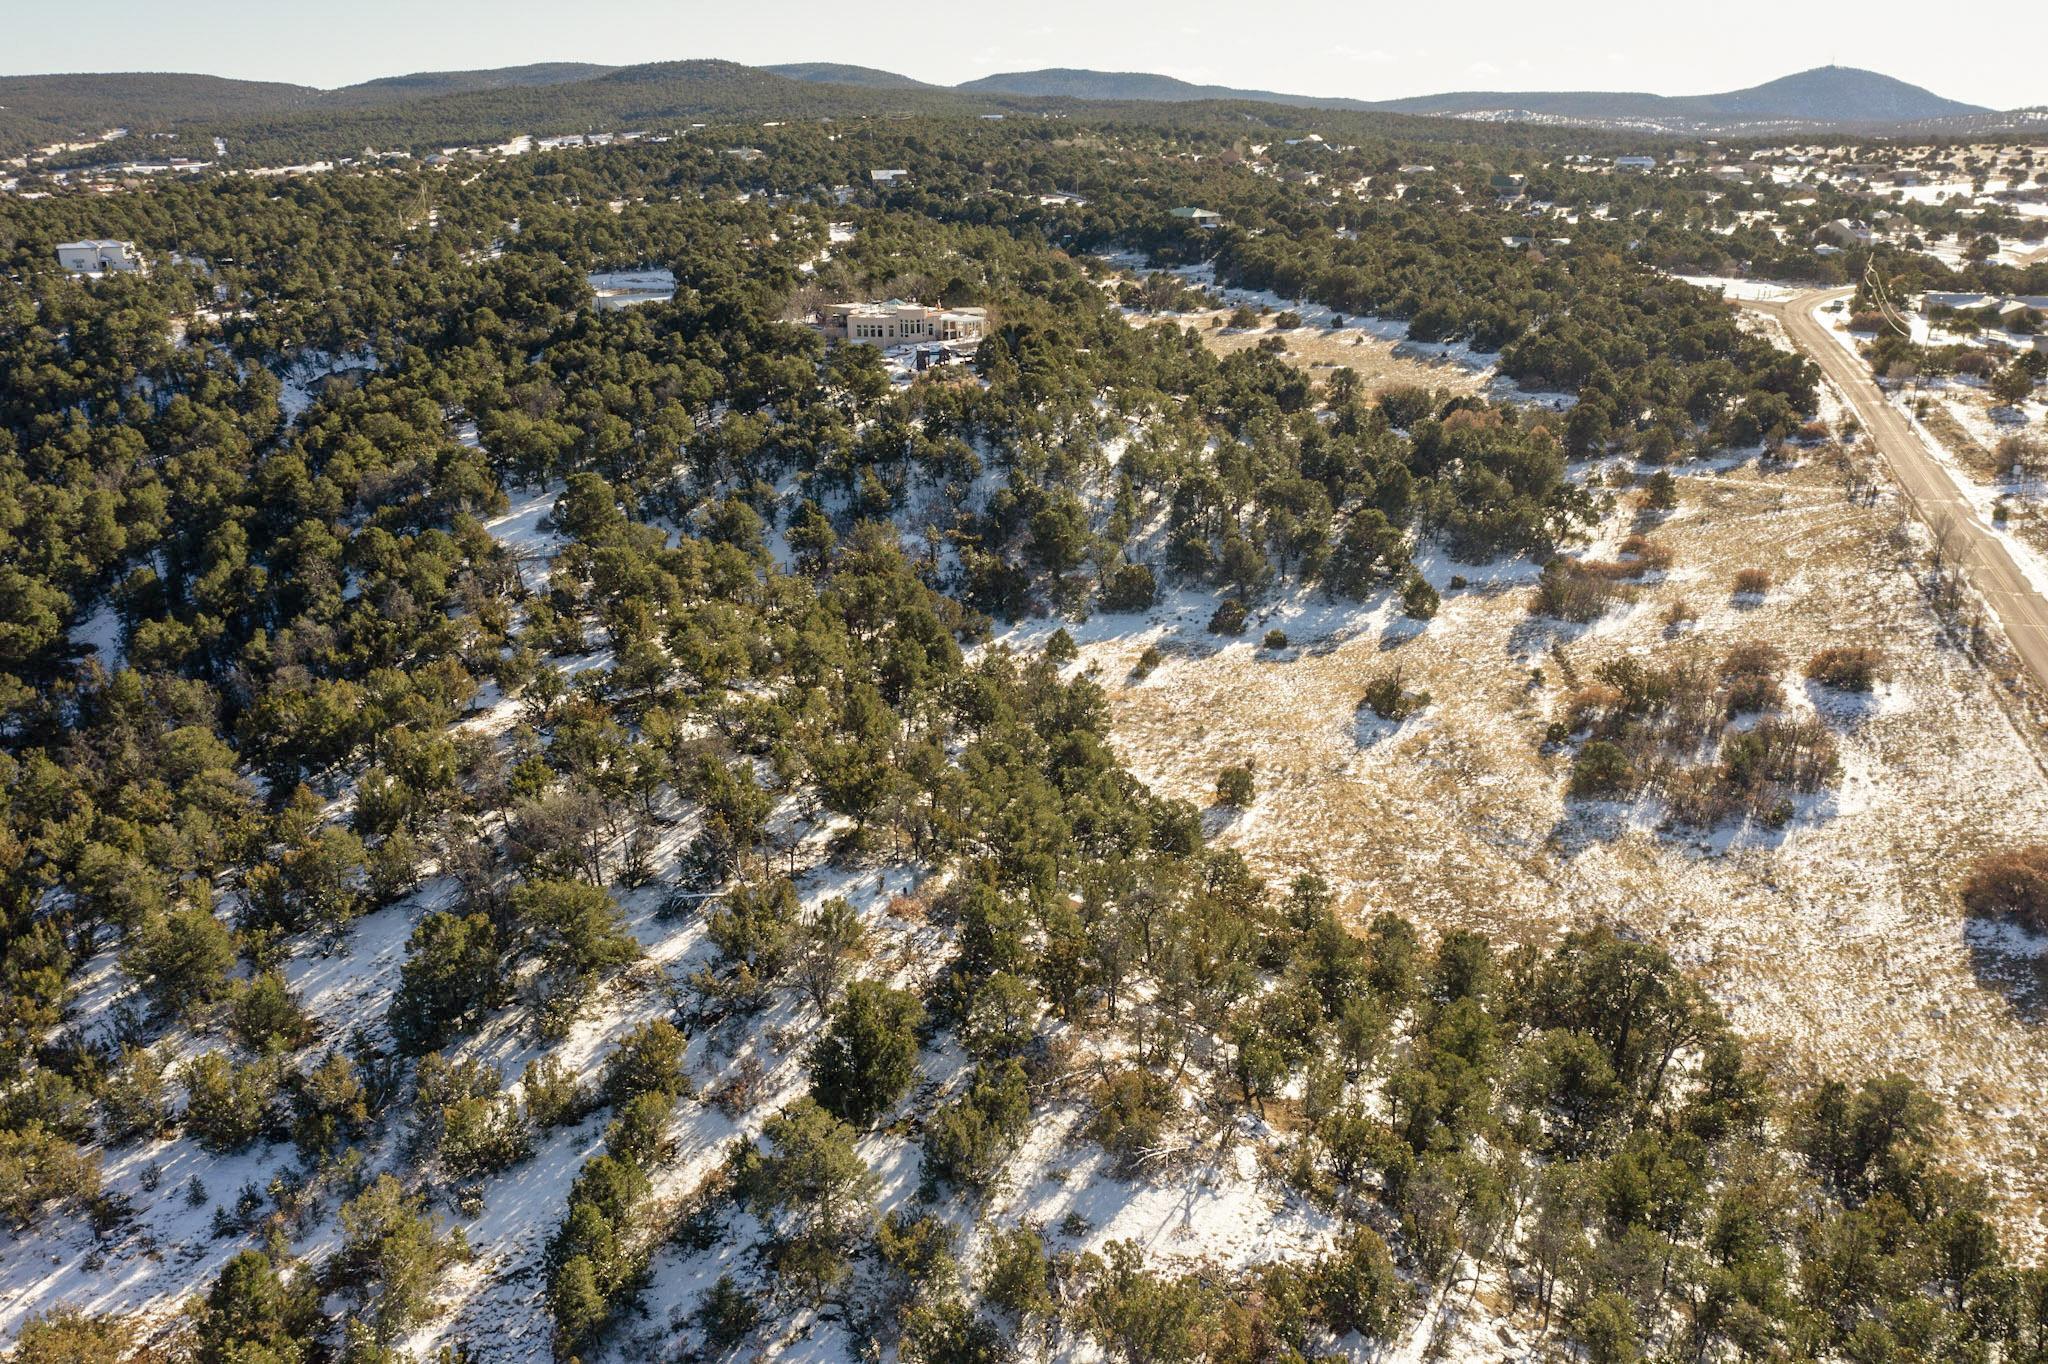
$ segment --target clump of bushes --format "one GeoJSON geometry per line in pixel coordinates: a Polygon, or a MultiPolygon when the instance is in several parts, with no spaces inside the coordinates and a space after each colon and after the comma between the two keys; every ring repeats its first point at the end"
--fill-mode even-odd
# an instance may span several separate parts
{"type": "Polygon", "coordinates": [[[1765,569],[1748,567],[1736,571],[1732,581],[1732,594],[1737,597],[1760,598],[1767,593],[1771,585],[1771,577],[1765,569]]]}
{"type": "Polygon", "coordinates": [[[1832,646],[1816,652],[1806,665],[1805,676],[1810,680],[1835,689],[1866,693],[1872,691],[1884,672],[1884,657],[1880,650],[1866,646],[1832,646]]]}
{"type": "Polygon", "coordinates": [[[1278,650],[1288,648],[1289,638],[1284,630],[1276,628],[1268,631],[1263,640],[1263,647],[1269,650],[1278,650]]]}
{"type": "Polygon", "coordinates": [[[1783,703],[1784,695],[1778,677],[1784,663],[1782,654],[1771,646],[1759,643],[1739,644],[1729,652],[1721,668],[1723,683],[1723,713],[1730,718],[1745,714],[1758,714],[1775,709],[1783,703]]]}
{"type": "Polygon", "coordinates": [[[1165,1078],[1137,1065],[1114,1070],[1098,1082],[1093,1098],[1094,1113],[1087,1127],[1088,1135],[1126,1163],[1134,1163],[1157,1146],[1168,1123],[1178,1106],[1171,1086],[1165,1078]]]}
{"type": "Polygon", "coordinates": [[[1418,573],[1410,575],[1402,590],[1401,596],[1404,614],[1413,619],[1428,620],[1433,618],[1440,606],[1440,594],[1418,573]]]}
{"type": "Polygon", "coordinates": [[[1148,645],[1139,656],[1132,670],[1132,674],[1135,679],[1142,680],[1156,670],[1163,661],[1163,654],[1156,645],[1148,645]]]}
{"type": "Polygon", "coordinates": [[[1402,669],[1396,667],[1375,677],[1367,686],[1360,705],[1369,709],[1381,719],[1398,723],[1428,706],[1431,699],[1428,692],[1407,690],[1404,685],[1402,669]]]}
{"type": "Polygon", "coordinates": [[[1243,808],[1250,805],[1255,797],[1255,781],[1251,768],[1243,765],[1234,765],[1223,769],[1218,776],[1216,784],[1216,795],[1218,803],[1226,807],[1243,808]]]}
{"type": "Polygon", "coordinates": [[[1587,738],[1573,760],[1568,792],[1581,799],[1629,798],[1645,790],[1657,792],[1672,823],[1708,829],[1735,818],[1751,818],[1778,828],[1794,814],[1793,795],[1815,792],[1836,774],[1839,759],[1833,737],[1819,719],[1780,717],[1782,655],[1768,645],[1753,643],[1735,646],[1716,671],[1688,658],[1660,668],[1628,656],[1603,663],[1596,680],[1575,688],[1548,732],[1549,742],[1563,743],[1582,733],[1587,738]],[[1740,714],[1762,717],[1746,730],[1725,723],[1740,714]]]}
{"type": "Polygon", "coordinates": [[[1236,598],[1228,598],[1217,607],[1206,627],[1210,633],[1231,636],[1242,635],[1247,622],[1248,610],[1244,603],[1236,598]]]}
{"type": "Polygon", "coordinates": [[[1992,854],[1979,860],[1964,883],[1961,894],[1966,910],[1975,915],[2013,917],[2033,932],[2048,933],[2048,844],[2035,844],[2023,848],[1992,854]]]}
{"type": "Polygon", "coordinates": [[[1542,571],[1531,604],[1531,613],[1571,623],[1584,624],[1598,619],[1610,609],[1623,593],[1621,587],[1611,579],[1588,571],[1584,565],[1564,559],[1553,559],[1542,571]]]}

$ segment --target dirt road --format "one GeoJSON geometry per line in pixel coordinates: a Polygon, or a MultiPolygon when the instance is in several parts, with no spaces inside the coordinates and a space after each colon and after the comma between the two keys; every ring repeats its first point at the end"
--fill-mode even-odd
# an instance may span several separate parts
{"type": "Polygon", "coordinates": [[[1987,599],[2018,655],[2037,683],[2048,689],[2048,599],[2030,582],[2006,546],[1958,489],[1951,472],[1937,460],[1909,419],[1885,398],[1863,364],[1833,338],[1814,314],[1818,309],[1853,292],[1847,288],[1802,293],[1782,302],[1747,301],[1743,304],[1781,319],[1792,342],[1818,365],[1839,390],[1895,474],[1924,522],[1960,561],[1972,585],[1987,599]]]}

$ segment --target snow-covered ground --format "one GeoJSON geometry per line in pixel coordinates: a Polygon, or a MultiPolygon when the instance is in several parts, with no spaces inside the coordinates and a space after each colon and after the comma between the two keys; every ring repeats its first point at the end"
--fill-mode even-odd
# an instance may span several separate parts
{"type": "Polygon", "coordinates": [[[596,306],[601,310],[613,310],[656,302],[665,302],[673,299],[677,285],[673,272],[666,268],[650,267],[631,270],[592,272],[586,278],[595,295],[596,306]]]}

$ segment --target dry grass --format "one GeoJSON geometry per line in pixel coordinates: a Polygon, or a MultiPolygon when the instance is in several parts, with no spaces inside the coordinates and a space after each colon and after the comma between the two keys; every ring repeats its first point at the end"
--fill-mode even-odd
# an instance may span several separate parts
{"type": "Polygon", "coordinates": [[[1195,332],[1213,353],[1225,355],[1252,348],[1276,336],[1286,346],[1279,358],[1323,381],[1337,368],[1348,368],[1358,375],[1363,390],[1369,393],[1389,388],[1410,385],[1456,393],[1478,392],[1486,387],[1486,376],[1447,358],[1425,358],[1402,351],[1399,345],[1355,328],[1332,329],[1308,327],[1280,330],[1270,327],[1271,316],[1262,319],[1258,329],[1234,330],[1226,326],[1233,309],[1165,316],[1133,317],[1133,322],[1142,325],[1181,325],[1195,332]]]}
{"type": "MultiPolygon", "coordinates": [[[[1900,504],[1850,505],[1834,472],[1816,466],[1686,477],[1684,505],[1658,532],[1674,566],[1621,609],[1584,628],[1528,618],[1526,576],[1446,597],[1440,616],[1420,634],[1386,610],[1318,639],[1286,620],[1301,651],[1285,660],[1201,638],[1198,619],[1165,640],[1167,660],[1146,684],[1111,686],[1118,746],[1136,771],[1168,792],[1205,803],[1220,766],[1255,762],[1260,796],[1218,833],[1272,877],[1319,868],[1359,917],[1393,907],[1437,929],[1472,926],[1508,941],[1545,941],[1567,926],[1607,918],[1660,940],[1707,983],[1740,1029],[1776,1047],[1793,1074],[1907,1072],[1950,1102],[1956,1155],[2012,1191],[2016,1232],[2038,1242],[2048,1201],[2048,1037],[2022,1011],[2048,987],[2048,960],[1990,956],[1967,933],[1956,880],[1979,857],[2048,824],[2048,783],[2030,737],[2016,730],[1987,671],[1949,645],[1899,552],[1900,504]],[[1693,837],[1655,830],[1641,814],[1565,803],[1566,757],[1542,751],[1544,729],[1563,712],[1569,683],[1611,657],[1695,648],[1716,661],[1741,644],[1764,644],[1783,657],[1790,716],[1821,711],[1842,750],[1841,784],[1783,831],[1693,837]],[[1846,697],[1805,686],[1794,663],[1828,647],[1884,642],[1892,677],[1873,697],[1846,697]],[[1365,736],[1356,710],[1363,685],[1397,663],[1406,685],[1434,698],[1425,714],[1365,736]],[[1755,565],[1777,584],[1768,600],[1743,607],[1721,598],[1683,622],[1679,602],[1705,603],[1733,563],[1755,565]]],[[[1089,644],[1105,680],[1122,679],[1156,632],[1089,644]]]]}

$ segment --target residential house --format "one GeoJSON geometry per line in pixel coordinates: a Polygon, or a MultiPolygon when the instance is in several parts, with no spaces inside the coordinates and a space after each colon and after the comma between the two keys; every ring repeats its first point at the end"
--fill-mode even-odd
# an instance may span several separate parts
{"type": "Polygon", "coordinates": [[[1198,227],[1206,229],[1213,229],[1221,226],[1223,221],[1222,215],[1215,211],[1203,208],[1190,206],[1174,207],[1171,211],[1171,217],[1191,222],[1198,227]]]}
{"type": "Polygon", "coordinates": [[[1841,248],[1850,248],[1871,244],[1875,234],[1867,224],[1845,218],[1838,218],[1828,222],[1818,229],[1816,235],[1841,248]]]}
{"type": "Polygon", "coordinates": [[[115,272],[139,273],[144,271],[145,266],[133,243],[128,241],[95,239],[58,244],[56,248],[58,263],[65,269],[77,274],[97,275],[115,272]]]}
{"type": "Polygon", "coordinates": [[[923,343],[980,341],[986,328],[986,309],[934,307],[900,300],[881,302],[851,302],[828,305],[820,314],[816,326],[829,339],[871,344],[882,348],[923,343]]]}

